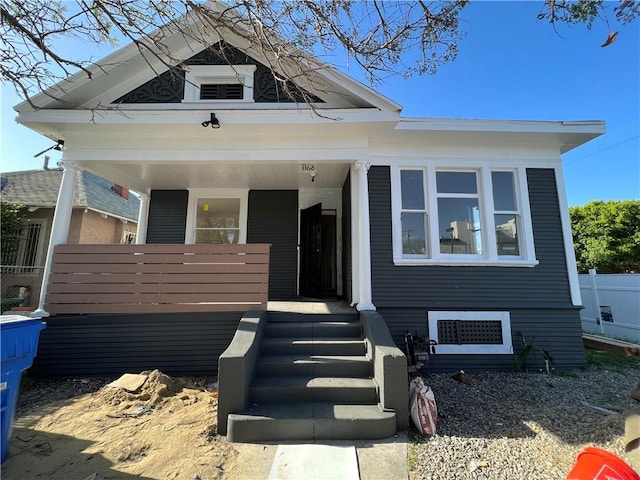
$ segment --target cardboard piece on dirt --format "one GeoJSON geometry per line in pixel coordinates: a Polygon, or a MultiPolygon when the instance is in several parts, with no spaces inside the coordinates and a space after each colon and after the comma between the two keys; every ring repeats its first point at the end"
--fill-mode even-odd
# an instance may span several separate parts
{"type": "Polygon", "coordinates": [[[135,374],[128,374],[123,374],[120,378],[108,384],[107,386],[110,387],[123,389],[129,392],[133,393],[139,390],[144,384],[147,380],[147,375],[135,374]]]}

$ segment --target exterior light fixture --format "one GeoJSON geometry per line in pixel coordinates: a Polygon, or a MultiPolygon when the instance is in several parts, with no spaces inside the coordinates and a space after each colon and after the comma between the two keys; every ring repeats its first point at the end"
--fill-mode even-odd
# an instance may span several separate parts
{"type": "Polygon", "coordinates": [[[60,139],[58,139],[55,145],[52,146],[34,155],[34,159],[45,153],[51,150],[62,151],[65,141],[60,139]]]}
{"type": "Polygon", "coordinates": [[[206,128],[206,127],[210,126],[215,129],[220,128],[220,123],[215,114],[215,113],[211,112],[210,116],[210,120],[202,122],[201,125],[206,128]]]}

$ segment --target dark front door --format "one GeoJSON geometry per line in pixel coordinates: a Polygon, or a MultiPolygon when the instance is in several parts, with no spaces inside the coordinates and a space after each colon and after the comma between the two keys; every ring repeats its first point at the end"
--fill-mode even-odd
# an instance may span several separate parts
{"type": "Polygon", "coordinates": [[[301,211],[300,252],[300,265],[299,292],[301,296],[318,297],[321,295],[321,284],[320,279],[322,251],[322,206],[320,203],[301,211]]]}

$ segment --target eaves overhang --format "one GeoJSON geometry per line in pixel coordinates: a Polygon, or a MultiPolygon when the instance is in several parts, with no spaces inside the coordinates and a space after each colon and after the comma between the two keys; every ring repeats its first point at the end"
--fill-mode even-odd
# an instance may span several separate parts
{"type": "Polygon", "coordinates": [[[529,139],[531,143],[544,143],[557,145],[561,153],[565,153],[598,137],[605,133],[605,122],[598,120],[576,121],[545,121],[511,120],[459,119],[433,118],[401,118],[395,126],[395,130],[400,131],[430,132],[443,133],[472,132],[480,134],[487,134],[487,139],[515,137],[529,139]]]}

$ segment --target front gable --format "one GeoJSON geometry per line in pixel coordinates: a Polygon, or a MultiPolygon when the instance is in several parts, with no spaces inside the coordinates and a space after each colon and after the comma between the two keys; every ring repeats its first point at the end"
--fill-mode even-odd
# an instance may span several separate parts
{"type": "MultiPolygon", "coordinates": [[[[236,32],[223,28],[208,31],[187,18],[178,21],[182,22],[180,29],[167,28],[151,35],[160,35],[165,52],[151,54],[133,43],[123,47],[89,67],[91,78],[84,72],[79,72],[37,95],[15,107],[20,114],[33,112],[33,105],[45,110],[101,110],[117,108],[127,110],[140,110],[145,105],[156,111],[166,104],[168,110],[185,109],[198,109],[197,105],[184,101],[184,89],[189,83],[189,72],[205,66],[255,66],[252,97],[240,107],[244,109],[257,109],[282,108],[325,110],[365,110],[376,111],[397,117],[401,109],[399,105],[319,60],[292,47],[281,57],[252,45],[236,32]]],[[[238,110],[237,102],[228,102],[228,106],[216,104],[216,109],[238,110]]],[[[227,77],[242,77],[233,72],[227,77]]]]}
{"type": "MultiPolygon", "coordinates": [[[[252,103],[304,103],[308,100],[314,103],[326,103],[322,99],[297,86],[292,82],[286,82],[276,77],[267,66],[238,49],[223,42],[219,42],[185,60],[182,65],[169,69],[133,89],[110,103],[117,104],[180,103],[192,100],[214,101],[217,103],[230,100],[241,100],[252,103]],[[190,99],[184,94],[191,86],[199,89],[200,85],[195,79],[189,78],[191,72],[198,71],[211,72],[210,76],[214,76],[216,71],[225,72],[218,77],[240,87],[244,86],[245,80],[238,66],[253,66],[249,98],[229,98],[223,95],[218,98],[207,99],[203,98],[190,99]],[[208,66],[215,67],[207,69],[208,66]]],[[[223,87],[229,84],[217,83],[223,87]]]]}

